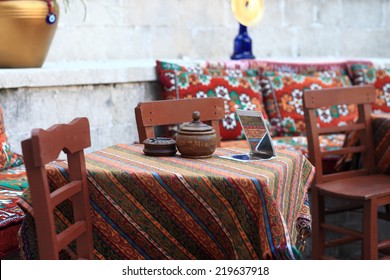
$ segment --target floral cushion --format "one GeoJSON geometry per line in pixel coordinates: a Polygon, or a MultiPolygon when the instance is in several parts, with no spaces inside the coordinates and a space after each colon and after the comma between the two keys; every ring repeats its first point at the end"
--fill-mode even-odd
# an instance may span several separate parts
{"type": "Polygon", "coordinates": [[[12,167],[20,166],[23,162],[22,158],[21,156],[17,154],[12,152],[11,149],[10,144],[8,143],[4,125],[2,108],[0,105],[0,159],[0,170],[3,170],[12,167]]]}
{"type": "Polygon", "coordinates": [[[376,100],[374,104],[372,104],[372,111],[375,113],[390,113],[390,68],[380,69],[374,67],[370,65],[359,64],[355,64],[350,67],[353,77],[353,81],[355,85],[373,85],[376,90],[376,100]]]}
{"type": "Polygon", "coordinates": [[[242,129],[235,113],[236,109],[261,111],[266,119],[268,119],[263,105],[258,77],[219,76],[215,76],[185,72],[177,72],[177,87],[175,91],[167,93],[165,97],[167,99],[199,98],[216,97],[222,97],[225,101],[225,117],[220,124],[220,132],[222,140],[243,139],[243,134],[242,129]]]}
{"type": "Polygon", "coordinates": [[[204,67],[200,64],[196,63],[185,65],[179,65],[174,63],[162,61],[156,61],[156,66],[157,74],[158,78],[162,85],[162,90],[163,98],[166,99],[177,93],[176,90],[177,72],[187,72],[197,74],[204,74],[212,76],[221,76],[244,77],[258,77],[258,70],[251,70],[243,71],[236,69],[209,68],[204,67]]]}
{"type": "MultiPolygon", "coordinates": [[[[293,74],[275,71],[268,71],[263,73],[262,86],[263,96],[266,110],[272,126],[275,127],[278,136],[292,136],[305,135],[305,129],[303,109],[303,91],[309,89],[316,89],[347,86],[351,85],[348,76],[344,75],[340,75],[336,72],[320,72],[316,73],[312,76],[293,74]]],[[[330,108],[317,109],[318,119],[318,124],[323,127],[330,125],[340,125],[353,122],[357,116],[357,111],[355,106],[341,105],[343,106],[334,106],[330,108]]]]}

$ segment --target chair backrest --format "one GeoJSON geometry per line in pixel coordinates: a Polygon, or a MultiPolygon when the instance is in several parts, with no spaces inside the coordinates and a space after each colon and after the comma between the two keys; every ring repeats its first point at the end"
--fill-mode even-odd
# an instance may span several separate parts
{"type": "Polygon", "coordinates": [[[195,111],[199,111],[201,116],[200,122],[201,121],[210,125],[215,129],[217,136],[217,146],[220,146],[220,138],[219,121],[225,117],[224,108],[224,102],[223,98],[196,98],[192,99],[164,100],[145,102],[139,103],[135,109],[135,113],[139,138],[139,142],[141,143],[148,138],[152,138],[155,137],[154,127],[156,126],[174,124],[178,124],[192,121],[192,113],[195,111]]]}
{"type": "Polygon", "coordinates": [[[76,241],[77,250],[75,258],[84,259],[93,259],[92,229],[89,200],[84,153],[84,149],[91,146],[89,122],[87,118],[78,118],[67,124],[61,124],[55,125],[46,130],[33,128],[31,138],[22,141],[22,148],[32,200],[32,205],[37,234],[40,259],[59,259],[59,252],[72,242],[76,241]],[[70,183],[50,193],[48,179],[45,165],[57,159],[62,151],[66,153],[68,162],[70,183]],[[71,200],[73,207],[74,223],[57,235],[56,231],[54,216],[54,208],[67,199],[71,200]]]}
{"type": "Polygon", "coordinates": [[[355,176],[373,174],[375,169],[373,140],[371,120],[371,103],[375,102],[375,89],[371,86],[356,86],[352,87],[348,87],[324,89],[312,90],[306,90],[303,95],[303,103],[308,143],[309,158],[311,162],[316,168],[316,183],[320,183],[355,176]],[[316,119],[317,119],[316,108],[344,105],[348,105],[357,104],[358,118],[355,123],[343,126],[323,127],[318,127],[316,119]],[[322,158],[333,155],[348,155],[346,154],[361,153],[361,168],[357,170],[339,172],[330,174],[323,175],[322,158]],[[357,131],[359,136],[359,146],[341,148],[333,151],[321,151],[318,137],[322,134],[328,134],[346,132],[357,131]]]}

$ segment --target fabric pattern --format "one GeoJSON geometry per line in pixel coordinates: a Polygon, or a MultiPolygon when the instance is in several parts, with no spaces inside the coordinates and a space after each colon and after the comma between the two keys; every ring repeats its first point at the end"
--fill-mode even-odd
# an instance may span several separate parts
{"type": "Polygon", "coordinates": [[[373,85],[376,91],[376,100],[374,104],[372,104],[372,109],[373,113],[390,113],[390,68],[384,69],[379,69],[371,67],[367,67],[369,68],[362,69],[362,77],[363,79],[362,84],[373,85]]]}
{"type": "MultiPolygon", "coordinates": [[[[339,76],[335,73],[324,72],[322,73],[318,72],[313,76],[309,76],[272,71],[270,72],[264,72],[264,77],[262,80],[262,89],[265,106],[271,125],[275,127],[278,136],[297,136],[305,134],[305,127],[303,109],[303,92],[308,89],[318,89],[336,87],[351,86],[348,76],[339,76]]],[[[328,125],[341,125],[353,122],[357,116],[357,111],[355,106],[340,105],[329,108],[325,108],[317,109],[317,121],[320,126],[325,127],[328,125]]]]}
{"type": "Polygon", "coordinates": [[[0,171],[9,168],[19,166],[24,163],[21,156],[17,154],[12,152],[10,145],[8,142],[5,127],[4,128],[3,111],[1,105],[0,108],[0,160],[0,171]]]}
{"type": "Polygon", "coordinates": [[[22,166],[17,167],[0,171],[0,229],[4,228],[11,224],[20,222],[23,218],[24,214],[21,210],[17,205],[17,201],[27,187],[28,185],[25,168],[23,164],[22,166]]]}
{"type": "MultiPolygon", "coordinates": [[[[250,70],[242,71],[238,69],[206,68],[199,64],[190,66],[181,66],[170,62],[157,61],[156,66],[158,77],[162,85],[163,93],[163,99],[201,98],[214,97],[223,97],[225,100],[225,118],[220,124],[220,135],[222,140],[243,138],[241,126],[235,113],[236,109],[251,110],[257,110],[262,111],[264,118],[268,119],[265,109],[263,105],[259,87],[258,70],[250,70]]],[[[164,136],[174,138],[177,131],[177,125],[172,125],[165,129],[164,136]]]]}
{"type": "MultiPolygon", "coordinates": [[[[373,136],[375,153],[375,157],[376,171],[380,173],[390,174],[390,114],[372,114],[372,120],[373,136]]],[[[341,157],[338,161],[336,167],[336,171],[342,171],[359,169],[361,167],[361,163],[360,154],[354,153],[350,153],[341,157]]],[[[358,146],[360,142],[360,131],[355,130],[347,133],[343,146],[346,147],[351,147],[358,146]]]]}
{"type": "Polygon", "coordinates": [[[372,117],[374,135],[375,159],[378,172],[390,175],[390,114],[386,115],[376,115],[372,117]]]}
{"type": "MultiPolygon", "coordinates": [[[[86,159],[92,212],[95,259],[293,259],[302,258],[295,245],[298,237],[311,229],[310,214],[306,193],[314,177],[314,168],[302,154],[285,150],[277,151],[277,156],[272,160],[243,163],[220,157],[243,152],[242,150],[226,149],[218,149],[211,158],[199,160],[186,159],[179,156],[171,157],[149,157],[142,154],[143,145],[118,145],[86,155],[86,159]],[[304,223],[303,218],[308,226],[302,229],[304,223]]],[[[28,214],[21,228],[21,247],[25,258],[36,258],[36,244],[33,220],[31,214],[31,199],[27,189],[19,203],[28,214]]],[[[48,166],[52,190],[68,180],[67,165],[65,161],[48,166]]],[[[69,223],[69,208],[65,207],[56,211],[58,228],[62,229],[64,224],[69,223]]]]}
{"type": "Polygon", "coordinates": [[[355,61],[351,62],[348,62],[347,64],[347,68],[348,74],[350,78],[353,85],[360,85],[364,83],[363,73],[363,69],[367,69],[368,68],[373,67],[373,63],[368,61],[362,62],[364,61],[355,61]]]}
{"type": "Polygon", "coordinates": [[[258,77],[258,71],[254,70],[242,71],[238,69],[210,68],[205,67],[200,63],[194,63],[186,66],[168,62],[156,60],[156,64],[157,75],[162,87],[162,93],[164,99],[169,99],[170,96],[177,94],[177,89],[176,85],[177,81],[177,72],[187,72],[197,74],[201,74],[213,76],[220,76],[243,77],[258,77]]]}
{"type": "Polygon", "coordinates": [[[259,71],[260,77],[264,71],[276,71],[285,72],[293,74],[312,75],[317,72],[337,72],[343,75],[348,74],[347,69],[347,61],[329,62],[282,62],[278,61],[256,60],[239,60],[217,61],[206,61],[205,63],[207,68],[212,69],[237,69],[242,70],[255,69],[259,71]]]}
{"type": "Polygon", "coordinates": [[[225,102],[225,117],[220,123],[220,135],[222,140],[243,139],[243,133],[241,125],[235,113],[237,109],[261,111],[265,119],[268,120],[260,91],[259,81],[257,77],[220,76],[213,76],[201,74],[197,74],[188,72],[177,72],[177,85],[176,92],[166,96],[166,99],[202,98],[213,97],[222,97],[225,102]]]}
{"type": "Polygon", "coordinates": [[[9,252],[18,248],[17,232],[19,229],[22,221],[25,216],[25,214],[17,204],[17,202],[25,189],[27,188],[28,184],[24,165],[20,165],[22,166],[7,169],[0,171],[0,258],[9,252]]]}
{"type": "Polygon", "coordinates": [[[166,62],[162,61],[156,61],[156,69],[158,78],[162,86],[162,92],[164,100],[168,96],[176,93],[176,71],[187,71],[192,73],[196,73],[203,74],[202,67],[198,64],[194,64],[190,66],[183,66],[173,63],[166,62]]]}

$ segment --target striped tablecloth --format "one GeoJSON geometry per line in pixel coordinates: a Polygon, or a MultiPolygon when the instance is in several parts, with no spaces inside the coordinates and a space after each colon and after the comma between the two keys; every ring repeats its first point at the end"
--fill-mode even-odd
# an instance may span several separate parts
{"type": "MultiPolygon", "coordinates": [[[[314,176],[314,168],[301,153],[293,151],[277,150],[277,156],[270,160],[240,162],[220,157],[224,155],[236,154],[243,151],[231,149],[218,149],[210,159],[186,159],[179,156],[171,157],[149,157],[142,154],[143,145],[127,145],[121,144],[86,155],[93,223],[95,259],[296,259],[302,257],[296,246],[297,236],[310,228],[310,215],[307,200],[307,191],[314,176]]],[[[21,229],[21,246],[25,258],[36,258],[37,254],[33,218],[29,213],[21,229]]],[[[67,181],[67,162],[58,162],[48,167],[53,189],[67,181]]],[[[68,223],[69,205],[64,205],[57,211],[58,225],[59,229],[68,223]]],[[[31,199],[27,190],[19,203],[27,212],[31,210],[31,199]]]]}

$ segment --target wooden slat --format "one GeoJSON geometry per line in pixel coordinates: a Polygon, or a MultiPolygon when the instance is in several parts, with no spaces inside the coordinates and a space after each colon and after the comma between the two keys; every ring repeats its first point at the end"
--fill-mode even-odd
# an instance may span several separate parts
{"type": "Polygon", "coordinates": [[[325,247],[330,248],[328,247],[333,247],[338,246],[344,244],[351,243],[356,241],[361,240],[361,238],[353,236],[346,236],[348,237],[344,237],[327,241],[326,243],[325,241],[325,247]]]}
{"type": "Polygon", "coordinates": [[[338,173],[335,173],[323,175],[323,182],[327,182],[340,179],[358,176],[364,176],[368,174],[368,169],[362,169],[358,170],[355,170],[338,173]]]}
{"type": "Polygon", "coordinates": [[[200,121],[212,126],[215,130],[217,137],[217,146],[220,147],[219,121],[225,118],[224,103],[224,99],[219,97],[215,98],[202,98],[170,100],[161,100],[145,102],[140,102],[135,109],[135,113],[138,133],[140,143],[143,143],[144,139],[155,137],[154,127],[156,126],[178,124],[193,121],[192,114],[196,111],[200,112],[200,121]]]}
{"type": "Polygon", "coordinates": [[[337,88],[322,89],[320,95],[318,94],[318,90],[306,90],[304,96],[304,103],[307,108],[316,108],[333,106],[343,104],[352,104],[371,103],[375,102],[375,92],[373,92],[371,86],[356,86],[348,89],[347,93],[343,87],[337,88]],[[360,91],[364,90],[368,92],[366,94],[362,95],[360,91]]]}
{"type": "Polygon", "coordinates": [[[71,242],[77,238],[82,234],[86,232],[86,222],[84,221],[78,221],[73,224],[66,229],[64,231],[57,235],[57,242],[59,251],[63,249],[71,242]]]}
{"type": "Polygon", "coordinates": [[[151,126],[173,124],[179,122],[192,122],[192,113],[195,111],[201,111],[201,121],[206,120],[218,120],[224,118],[224,108],[223,101],[219,98],[204,98],[200,99],[192,99],[170,100],[147,102],[143,102],[140,112],[144,126],[151,126]],[[185,116],[185,119],[178,120],[178,116],[185,116]],[[207,102],[207,110],[200,110],[205,107],[205,102],[207,102]],[[184,101],[186,105],[182,105],[184,101]]]}
{"type": "Polygon", "coordinates": [[[327,208],[324,210],[326,215],[329,215],[341,213],[347,211],[351,211],[355,210],[360,209],[362,208],[362,204],[357,204],[355,205],[343,205],[339,207],[335,208],[327,208]]]}
{"type": "Polygon", "coordinates": [[[323,228],[327,230],[339,233],[348,235],[362,240],[363,236],[362,232],[360,232],[353,230],[345,228],[340,227],[335,225],[323,223],[321,224],[321,228],[323,228]]]}
{"type": "Polygon", "coordinates": [[[68,199],[77,193],[81,191],[82,187],[82,181],[78,180],[70,183],[64,186],[63,187],[52,192],[50,196],[51,198],[52,209],[61,203],[65,200],[68,199]]]}
{"type": "Polygon", "coordinates": [[[317,130],[320,135],[323,134],[328,134],[344,132],[350,131],[359,130],[365,129],[365,124],[361,123],[354,123],[356,124],[351,124],[343,126],[324,127],[321,127],[317,129],[317,130]]]}
{"type": "Polygon", "coordinates": [[[322,151],[321,154],[322,157],[330,156],[335,155],[342,155],[352,153],[360,153],[365,152],[367,151],[367,147],[363,146],[353,146],[355,147],[340,148],[336,150],[322,151]]]}
{"type": "Polygon", "coordinates": [[[379,242],[378,243],[378,248],[379,250],[383,250],[389,248],[390,248],[390,239],[385,239],[387,240],[383,240],[379,242]]]}

